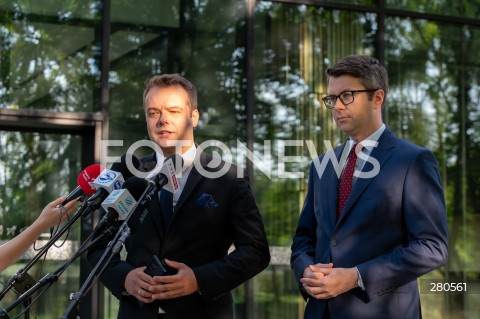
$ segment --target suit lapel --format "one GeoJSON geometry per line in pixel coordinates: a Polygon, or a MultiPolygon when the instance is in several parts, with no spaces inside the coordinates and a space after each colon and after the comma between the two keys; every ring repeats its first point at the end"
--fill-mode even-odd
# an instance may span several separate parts
{"type": "MultiPolygon", "coordinates": [[[[387,129],[385,129],[380,138],[378,142],[378,146],[373,148],[370,157],[376,159],[378,162],[380,167],[380,171],[387,161],[391,158],[395,144],[395,136],[392,132],[387,129]]],[[[348,198],[343,211],[338,221],[339,225],[349,214],[353,205],[359,200],[361,196],[365,191],[367,187],[372,181],[377,176],[370,178],[357,178],[353,186],[349,197],[348,198]]],[[[362,171],[368,172],[372,165],[367,162],[362,171]]]]}

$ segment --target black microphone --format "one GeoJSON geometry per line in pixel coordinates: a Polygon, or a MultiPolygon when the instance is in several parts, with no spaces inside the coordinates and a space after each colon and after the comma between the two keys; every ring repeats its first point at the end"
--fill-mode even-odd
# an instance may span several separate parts
{"type": "Polygon", "coordinates": [[[144,191],[135,210],[132,215],[128,217],[128,225],[134,232],[144,220],[148,213],[147,206],[154,197],[158,196],[158,193],[162,188],[173,193],[178,190],[179,186],[176,174],[182,170],[183,164],[183,159],[180,155],[175,154],[165,159],[163,166],[158,174],[154,175],[154,172],[148,175],[145,181],[137,177],[132,177],[132,185],[144,191]]]}
{"type": "Polygon", "coordinates": [[[111,167],[111,170],[121,173],[125,181],[129,179],[130,177],[134,176],[135,171],[132,172],[132,170],[137,170],[140,166],[140,162],[137,157],[132,154],[127,153],[127,154],[122,155],[119,161],[118,160],[113,163],[111,167]],[[134,166],[129,166],[132,165],[134,166]]]}

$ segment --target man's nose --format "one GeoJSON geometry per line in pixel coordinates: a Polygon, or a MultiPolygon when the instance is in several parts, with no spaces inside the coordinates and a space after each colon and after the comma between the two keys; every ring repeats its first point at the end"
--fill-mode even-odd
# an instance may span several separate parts
{"type": "Polygon", "coordinates": [[[333,102],[332,100],[333,108],[336,109],[345,109],[346,107],[346,105],[342,102],[340,98],[337,97],[333,102]]]}
{"type": "Polygon", "coordinates": [[[168,123],[168,114],[165,112],[160,112],[158,120],[157,125],[161,126],[167,123],[168,123]]]}

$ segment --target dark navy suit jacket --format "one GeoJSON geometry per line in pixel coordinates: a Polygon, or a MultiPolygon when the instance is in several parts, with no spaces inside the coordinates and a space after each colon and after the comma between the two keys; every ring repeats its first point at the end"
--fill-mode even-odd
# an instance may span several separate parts
{"type": "MultiPolygon", "coordinates": [[[[366,290],[357,288],[328,300],[328,307],[331,318],[363,318],[368,319],[383,318],[421,318],[417,278],[422,275],[445,264],[447,259],[448,236],[444,196],[436,160],[431,152],[397,137],[386,128],[370,155],[378,161],[380,170],[376,176],[369,178],[357,178],[340,218],[336,217],[339,178],[331,162],[322,170],[317,170],[313,161],[310,170],[308,190],[292,245],[291,265],[298,283],[307,265],[319,263],[333,263],[334,267],[357,267],[366,290]]],[[[321,318],[327,302],[311,298],[301,287],[301,292],[308,301],[305,311],[305,319],[321,318]]],[[[373,172],[374,166],[369,159],[363,169],[364,172],[373,172]]],[[[332,151],[339,160],[344,145],[332,151]]],[[[325,159],[324,155],[317,160],[317,167],[325,159]]]]}
{"type": "MultiPolygon", "coordinates": [[[[194,165],[174,210],[174,214],[168,228],[164,224],[158,196],[153,199],[138,228],[126,241],[127,256],[125,261],[121,260],[119,255],[115,256],[106,271],[102,274],[101,279],[105,285],[120,301],[118,318],[125,319],[139,318],[146,319],[156,319],[159,305],[166,311],[166,318],[233,318],[233,310],[231,290],[266,268],[270,259],[269,249],[262,219],[250,188],[248,180],[245,176],[237,177],[236,167],[232,165],[228,171],[217,178],[206,178],[194,165]],[[125,295],[123,284],[128,273],[135,268],[147,265],[155,253],[162,258],[184,263],[192,269],[196,277],[201,293],[196,292],[188,296],[141,305],[133,296],[125,295]],[[228,251],[233,243],[235,250],[228,255],[228,251]]],[[[220,168],[210,169],[207,164],[213,159],[204,153],[196,152],[202,169],[211,175],[220,168]]],[[[149,171],[156,166],[156,155],[141,159],[141,170],[149,171]]],[[[94,266],[103,252],[103,247],[89,251],[89,262],[94,266]]]]}

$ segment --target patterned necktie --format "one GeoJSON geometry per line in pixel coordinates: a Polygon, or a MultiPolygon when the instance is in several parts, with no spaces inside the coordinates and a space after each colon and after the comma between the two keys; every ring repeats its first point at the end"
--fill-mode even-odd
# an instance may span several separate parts
{"type": "Polygon", "coordinates": [[[338,200],[337,219],[339,218],[342,212],[348,197],[352,189],[352,185],[353,175],[357,159],[357,155],[355,151],[357,144],[354,144],[350,152],[347,164],[342,175],[339,186],[338,195],[338,200]]]}
{"type": "Polygon", "coordinates": [[[160,192],[160,203],[161,211],[165,228],[166,230],[168,227],[170,222],[173,215],[173,194],[170,192],[164,189],[163,188],[160,192]]]}

